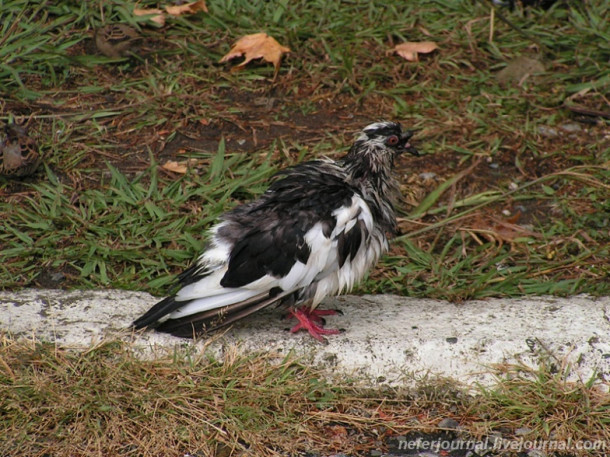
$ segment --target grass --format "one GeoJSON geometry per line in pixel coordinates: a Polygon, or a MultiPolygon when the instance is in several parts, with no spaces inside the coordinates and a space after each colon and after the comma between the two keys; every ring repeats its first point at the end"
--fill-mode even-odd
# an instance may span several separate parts
{"type": "Polygon", "coordinates": [[[154,166],[129,180],[111,164],[99,187],[84,190],[77,197],[75,189],[63,184],[49,171],[49,182],[33,185],[37,197],[27,196],[21,206],[16,208],[5,236],[10,239],[4,252],[4,271],[19,271],[6,286],[17,285],[30,275],[40,273],[40,264],[51,269],[64,269],[67,275],[79,279],[85,286],[94,287],[101,285],[128,288],[138,284],[142,287],[158,287],[161,291],[172,279],[172,274],[158,275],[170,264],[189,264],[191,253],[203,250],[203,240],[194,234],[204,232],[232,195],[239,194],[247,198],[262,191],[261,180],[270,175],[270,168],[262,164],[252,167],[252,161],[241,155],[225,155],[221,148],[214,156],[200,159],[209,166],[207,174],[197,177],[189,176],[178,181],[170,182],[160,180],[154,166]],[[215,211],[204,215],[193,199],[205,200],[215,211]],[[25,246],[31,254],[24,258],[22,254],[25,246]],[[193,226],[191,218],[194,214],[198,220],[193,226]],[[24,227],[36,234],[25,234],[24,227]],[[228,167],[236,167],[235,173],[228,167]]]}
{"type": "MultiPolygon", "coordinates": [[[[0,288],[11,289],[29,286],[81,288],[114,287],[164,294],[173,277],[202,251],[206,230],[222,212],[263,192],[273,172],[311,157],[342,155],[361,126],[381,118],[395,119],[418,130],[416,142],[424,157],[402,159],[397,166],[403,197],[399,207],[401,235],[358,293],[390,293],[455,300],[535,294],[609,294],[610,149],[607,118],[580,114],[608,110],[609,6],[604,0],[586,0],[545,10],[525,9],[491,11],[489,3],[436,0],[409,2],[248,2],[240,0],[209,3],[210,12],[170,19],[163,29],[132,15],[133,1],[91,2],[4,0],[0,9],[0,123],[25,120],[40,149],[44,164],[33,176],[19,180],[0,179],[0,288]],[[217,62],[241,35],[265,31],[294,51],[285,56],[275,82],[271,65],[253,63],[237,74],[217,62]],[[92,34],[101,24],[127,22],[145,37],[131,57],[112,59],[97,52],[92,34]],[[523,75],[517,83],[499,84],[495,75],[522,54],[540,60],[547,70],[541,75],[523,75]],[[441,49],[413,64],[386,52],[398,42],[434,40],[441,49]],[[167,161],[191,161],[184,176],[162,168],[167,161]]],[[[249,449],[267,455],[285,448],[369,452],[378,436],[433,426],[438,418],[426,416],[433,407],[468,424],[470,432],[525,425],[538,435],[595,436],[607,440],[607,399],[587,380],[574,384],[550,362],[533,372],[522,366],[498,368],[498,387],[479,390],[472,398],[454,394],[433,398],[395,392],[368,393],[322,381],[318,373],[289,358],[276,369],[264,356],[216,362],[182,353],[150,363],[136,361],[120,343],[107,343],[81,354],[41,344],[24,345],[6,340],[0,356],[2,428],[10,438],[1,453],[21,448],[43,455],[117,454],[136,455],[188,451],[227,453],[224,449],[249,449]],[[257,404],[243,395],[256,390],[257,404]]],[[[139,7],[158,6],[157,2],[142,1],[139,7]]]]}
{"type": "Polygon", "coordinates": [[[12,0],[4,7],[2,86],[6,95],[1,119],[29,119],[30,130],[39,142],[45,165],[32,180],[0,182],[2,222],[0,283],[6,288],[46,283],[41,271],[53,271],[64,278],[63,287],[117,287],[163,293],[169,281],[202,250],[204,232],[221,212],[261,193],[274,170],[321,154],[335,156],[345,150],[354,132],[371,119],[392,117],[421,129],[418,142],[427,157],[400,163],[405,201],[401,206],[403,234],[372,279],[359,288],[359,292],[387,292],[461,300],[476,297],[536,294],[608,293],[608,203],[609,151],[602,121],[551,139],[540,134],[540,127],[559,128],[570,121],[570,113],[561,107],[566,100],[603,109],[608,72],[603,67],[608,31],[601,19],[608,6],[596,1],[566,9],[516,11],[510,18],[530,39],[501,22],[494,22],[492,40],[489,11],[478,2],[468,6],[439,1],[407,5],[390,3],[381,8],[365,3],[353,9],[323,2],[208,5],[211,13],[173,19],[161,30],[130,14],[131,3],[121,1],[95,6],[12,0]],[[240,73],[231,73],[215,64],[237,37],[264,29],[295,51],[284,58],[279,79],[271,83],[272,66],[255,65],[240,73]],[[127,22],[147,37],[132,58],[110,59],[98,53],[91,37],[94,28],[109,22],[127,22]],[[526,78],[520,86],[497,85],[493,73],[514,56],[531,53],[535,42],[550,72],[537,78],[526,78]],[[431,37],[440,43],[440,51],[415,65],[384,52],[394,43],[431,37]],[[527,227],[529,236],[502,233],[481,214],[504,218],[502,212],[521,215],[515,225],[527,227]],[[159,163],[193,158],[192,172],[182,177],[158,168],[159,163]],[[422,170],[436,174],[433,180],[418,178],[422,170]]]}
{"type": "Polygon", "coordinates": [[[506,365],[493,369],[499,380],[497,387],[469,391],[446,380],[426,378],[417,389],[362,390],[348,381],[330,382],[318,372],[291,355],[255,354],[244,356],[230,348],[219,361],[191,348],[182,348],[148,361],[139,360],[127,343],[116,341],[101,342],[85,351],[69,351],[44,342],[3,339],[0,348],[0,406],[1,454],[72,456],[79,455],[242,455],[272,456],[343,452],[347,455],[370,455],[371,450],[387,449],[391,441],[414,431],[436,433],[442,418],[455,418],[461,425],[461,439],[479,441],[500,431],[507,442],[519,442],[513,431],[524,426],[530,430],[526,439],[600,443],[610,441],[608,430],[610,398],[591,381],[567,382],[570,368],[543,356],[538,371],[523,365],[506,365]]]}
{"type": "Polygon", "coordinates": [[[482,403],[472,409],[486,416],[486,426],[496,428],[517,423],[529,429],[531,435],[537,437],[553,437],[558,440],[596,440],[608,442],[610,437],[608,433],[610,398],[605,391],[593,387],[596,380],[595,375],[587,380],[569,381],[568,377],[572,374],[569,366],[546,357],[542,359],[538,367],[534,369],[526,364],[520,364],[497,367],[498,383],[494,388],[482,388],[482,403]]]}

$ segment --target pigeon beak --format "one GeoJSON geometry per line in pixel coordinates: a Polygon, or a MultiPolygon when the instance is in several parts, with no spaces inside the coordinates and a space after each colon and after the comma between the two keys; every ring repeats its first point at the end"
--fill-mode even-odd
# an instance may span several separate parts
{"type": "Polygon", "coordinates": [[[412,131],[406,131],[401,135],[401,139],[402,149],[405,151],[415,156],[419,157],[420,155],[419,151],[412,145],[409,141],[414,134],[416,132],[412,131]]]}

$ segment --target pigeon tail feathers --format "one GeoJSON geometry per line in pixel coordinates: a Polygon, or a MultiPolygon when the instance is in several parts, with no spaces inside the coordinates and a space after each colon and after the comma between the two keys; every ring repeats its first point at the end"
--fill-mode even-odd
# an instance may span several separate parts
{"type": "Polygon", "coordinates": [[[274,289],[270,292],[263,292],[242,301],[216,308],[209,309],[180,317],[167,319],[154,328],[155,330],[166,333],[185,338],[192,338],[203,333],[212,332],[227,326],[266,307],[279,303],[287,299],[294,292],[282,292],[278,294],[274,289]]]}

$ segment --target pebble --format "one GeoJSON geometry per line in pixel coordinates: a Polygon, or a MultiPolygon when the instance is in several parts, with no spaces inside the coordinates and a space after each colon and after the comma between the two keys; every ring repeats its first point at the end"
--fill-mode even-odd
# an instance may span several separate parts
{"type": "Polygon", "coordinates": [[[516,205],[515,208],[516,210],[522,212],[520,213],[524,213],[528,212],[528,210],[524,205],[516,205]]]}
{"type": "Polygon", "coordinates": [[[509,189],[513,191],[518,189],[519,187],[519,185],[517,183],[513,182],[512,181],[509,185],[509,189]]]}
{"type": "Polygon", "coordinates": [[[544,451],[537,449],[532,449],[527,452],[528,457],[546,457],[547,455],[544,451]]]}
{"type": "Polygon", "coordinates": [[[419,178],[423,179],[424,180],[432,179],[436,178],[437,174],[433,172],[424,172],[419,174],[419,178]]]}
{"type": "Polygon", "coordinates": [[[528,434],[532,432],[532,429],[531,429],[527,427],[523,427],[516,429],[514,432],[516,436],[523,436],[528,434]]]}
{"type": "Polygon", "coordinates": [[[439,422],[438,427],[438,428],[447,429],[457,429],[459,426],[459,422],[451,418],[445,418],[439,422]]]}
{"type": "Polygon", "coordinates": [[[65,275],[61,272],[54,272],[50,274],[50,279],[55,282],[59,282],[65,279],[65,275]]]}
{"type": "Polygon", "coordinates": [[[557,129],[551,127],[545,126],[538,126],[538,131],[540,135],[552,138],[559,136],[557,129]]]}
{"type": "Polygon", "coordinates": [[[581,132],[582,131],[582,127],[578,124],[574,123],[565,123],[560,126],[561,129],[569,133],[581,132]]]}

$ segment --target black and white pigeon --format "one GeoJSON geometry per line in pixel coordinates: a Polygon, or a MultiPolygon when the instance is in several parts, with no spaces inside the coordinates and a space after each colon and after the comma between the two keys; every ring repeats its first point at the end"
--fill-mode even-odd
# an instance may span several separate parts
{"type": "Polygon", "coordinates": [[[324,343],[324,335],[337,334],[340,330],[324,328],[324,315],[335,314],[334,310],[316,310],[323,298],[351,290],[376,263],[389,246],[388,238],[396,233],[397,228],[393,203],[398,195],[398,185],[392,174],[395,158],[405,151],[417,156],[418,152],[410,142],[413,131],[403,131],[399,123],[386,121],[371,124],[364,128],[345,156],[337,161],[322,159],[305,162],[279,172],[267,191],[253,202],[241,205],[223,215],[212,229],[208,247],[193,265],[178,276],[179,288],[176,293],[159,302],[132,324],[137,329],[148,327],[182,337],[192,337],[221,328],[271,305],[284,305],[298,322],[290,331],[306,330],[315,338],[324,343]]]}

